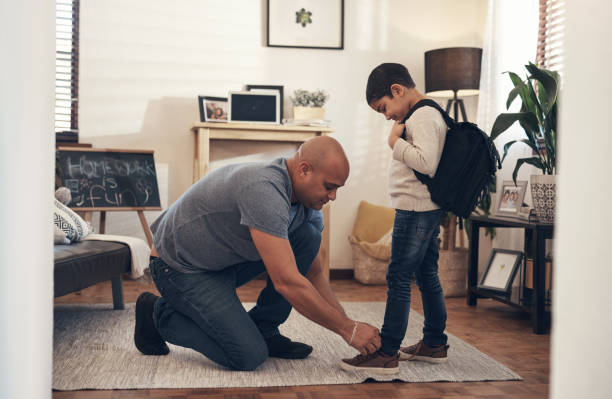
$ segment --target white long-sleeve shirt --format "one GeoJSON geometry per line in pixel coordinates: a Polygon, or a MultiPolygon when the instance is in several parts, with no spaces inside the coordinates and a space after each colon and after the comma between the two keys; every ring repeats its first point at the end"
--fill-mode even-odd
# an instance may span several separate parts
{"type": "Polygon", "coordinates": [[[420,182],[416,176],[414,170],[433,177],[436,171],[442,152],[448,128],[440,112],[433,107],[425,106],[416,110],[406,122],[406,139],[401,138],[397,140],[393,148],[392,158],[389,170],[389,180],[388,187],[391,198],[392,208],[420,212],[434,210],[440,207],[432,201],[426,185],[420,182]]]}

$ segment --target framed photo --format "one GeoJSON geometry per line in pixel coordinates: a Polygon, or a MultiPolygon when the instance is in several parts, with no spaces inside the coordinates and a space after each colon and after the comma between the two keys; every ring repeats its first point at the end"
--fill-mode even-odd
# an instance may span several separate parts
{"type": "Polygon", "coordinates": [[[266,92],[278,92],[279,94],[280,119],[282,122],[283,114],[283,94],[284,88],[283,86],[267,85],[254,85],[248,84],[246,87],[247,91],[266,92]]]}
{"type": "Polygon", "coordinates": [[[228,98],[222,97],[198,96],[199,107],[200,113],[200,120],[203,122],[228,122],[228,98]]]}
{"type": "Polygon", "coordinates": [[[521,261],[523,253],[519,251],[515,251],[495,248],[492,252],[489,259],[485,270],[481,278],[478,288],[489,290],[505,294],[510,294],[512,283],[521,261]]]}
{"type": "Polygon", "coordinates": [[[516,186],[512,180],[504,181],[500,193],[501,194],[497,202],[497,206],[495,210],[495,215],[500,216],[518,217],[521,209],[526,191],[527,181],[517,181],[516,186]]]}
{"type": "Polygon", "coordinates": [[[280,115],[279,92],[275,91],[264,92],[248,91],[229,91],[229,120],[233,122],[280,124],[280,115]]]}
{"type": "Polygon", "coordinates": [[[343,49],[344,29],[344,0],[267,0],[267,47],[274,47],[333,49],[343,49]]]}

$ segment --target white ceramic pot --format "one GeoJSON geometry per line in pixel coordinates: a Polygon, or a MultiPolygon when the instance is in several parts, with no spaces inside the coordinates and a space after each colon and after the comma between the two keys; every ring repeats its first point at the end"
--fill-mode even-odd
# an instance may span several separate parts
{"type": "Polygon", "coordinates": [[[530,181],[533,205],[535,209],[539,222],[544,223],[553,223],[555,215],[556,193],[556,182],[555,175],[532,175],[530,181]]]}
{"type": "Polygon", "coordinates": [[[294,119],[299,120],[310,120],[321,119],[321,120],[325,119],[325,109],[321,107],[312,107],[294,106],[293,111],[294,119]]]}

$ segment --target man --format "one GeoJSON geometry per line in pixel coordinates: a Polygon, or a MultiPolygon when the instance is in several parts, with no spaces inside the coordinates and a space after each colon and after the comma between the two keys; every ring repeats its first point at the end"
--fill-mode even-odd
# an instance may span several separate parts
{"type": "Polygon", "coordinates": [[[284,358],[305,358],[313,349],[308,345],[292,341],[279,333],[278,326],[286,320],[293,306],[304,316],[338,334],[349,344],[364,354],[375,352],[380,346],[379,332],[375,327],[349,319],[332,292],[318,255],[323,226],[320,210],[325,203],[336,198],[337,189],[344,185],[349,173],[349,163],[340,144],[331,137],[316,137],[303,144],[295,155],[288,159],[279,158],[271,162],[232,165],[214,171],[195,184],[158,218],[151,227],[154,234],[153,258],[150,264],[151,273],[162,298],[146,292],[139,297],[136,306],[135,344],[142,353],[149,355],[164,355],[170,351],[164,341],[196,350],[217,363],[233,370],[254,370],[270,356],[284,358]],[[267,284],[260,294],[255,307],[247,313],[236,295],[236,289],[265,271],[269,274],[267,284]]]}

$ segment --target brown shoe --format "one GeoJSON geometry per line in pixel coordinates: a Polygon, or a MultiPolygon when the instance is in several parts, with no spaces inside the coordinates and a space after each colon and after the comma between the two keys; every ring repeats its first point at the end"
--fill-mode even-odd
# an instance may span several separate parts
{"type": "Polygon", "coordinates": [[[400,360],[417,360],[432,363],[443,363],[448,360],[447,351],[450,345],[443,345],[436,347],[431,347],[427,345],[421,340],[417,344],[407,347],[402,347],[399,352],[400,360]]]}
{"type": "Polygon", "coordinates": [[[341,368],[348,371],[364,371],[381,374],[395,374],[399,372],[399,355],[388,355],[380,351],[367,355],[362,355],[360,354],[350,359],[343,359],[340,363],[341,368]]]}

